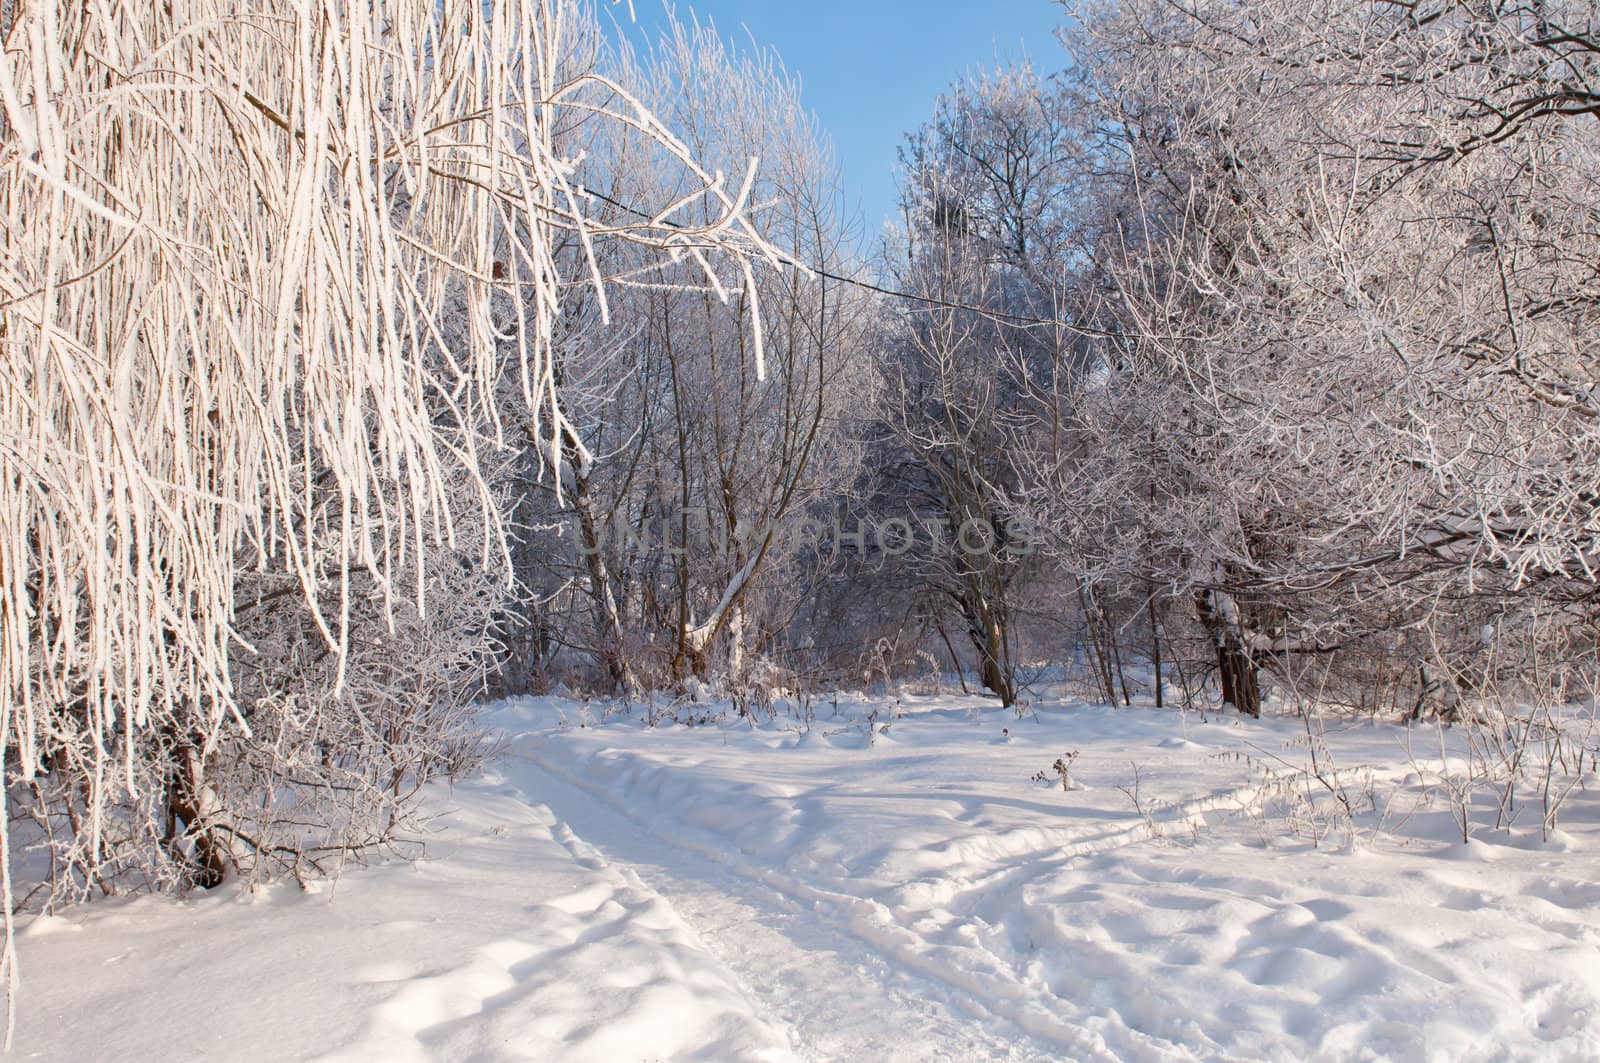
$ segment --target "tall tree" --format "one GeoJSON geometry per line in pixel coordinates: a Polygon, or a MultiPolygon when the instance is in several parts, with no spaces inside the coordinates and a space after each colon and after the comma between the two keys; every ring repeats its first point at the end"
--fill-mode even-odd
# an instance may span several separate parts
{"type": "Polygon", "coordinates": [[[1016,581],[1029,563],[1030,543],[1011,520],[1011,502],[1024,488],[1016,437],[1040,412],[1038,382],[1080,371],[1068,333],[1051,325],[1064,311],[1060,278],[1076,233],[1070,202],[1074,184],[1074,143],[1055,94],[1028,66],[1002,70],[957,85],[940,101],[935,118],[911,136],[903,150],[905,238],[888,267],[899,289],[913,296],[896,307],[898,317],[891,341],[891,426],[899,466],[907,472],[899,496],[883,500],[889,508],[908,507],[928,547],[915,553],[921,580],[955,615],[973,649],[981,682],[1007,705],[1016,700],[1016,581]]]}
{"type": "MultiPolygon", "coordinates": [[[[218,849],[241,833],[215,784],[223,756],[273,758],[278,732],[251,723],[257,680],[236,668],[255,622],[240,605],[279,592],[298,601],[305,625],[329,647],[331,696],[288,707],[276,718],[312,732],[349,698],[354,638],[374,608],[382,627],[432,615],[462,550],[505,579],[505,526],[488,467],[508,435],[495,398],[502,354],[492,304],[511,300],[523,407],[541,451],[556,465],[570,420],[557,403],[551,344],[568,283],[604,281],[588,253],[569,271],[554,252],[569,233],[585,247],[623,240],[665,260],[691,256],[704,282],[726,291],[750,275],[748,255],[777,261],[733,187],[709,171],[620,84],[565,61],[590,14],[562,0],[427,0],[379,5],[202,0],[118,6],[27,0],[8,15],[0,71],[0,341],[0,736],[10,800],[66,778],[42,820],[65,819],[81,872],[104,883],[132,865],[160,863],[172,842],[205,882],[226,868],[218,849]],[[709,207],[674,225],[651,202],[644,218],[597,227],[555,139],[560,115],[574,110],[634,129],[685,177],[679,208],[702,201],[709,207]],[[136,844],[124,852],[109,845],[132,815],[136,844]]],[[[15,971],[8,934],[3,973],[15,971]]]]}

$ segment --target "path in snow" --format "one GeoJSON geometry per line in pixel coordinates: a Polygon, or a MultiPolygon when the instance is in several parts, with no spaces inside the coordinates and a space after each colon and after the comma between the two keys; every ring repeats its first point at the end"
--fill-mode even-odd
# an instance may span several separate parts
{"type": "MultiPolygon", "coordinates": [[[[1017,720],[969,698],[909,698],[842,705],[807,728],[784,718],[754,727],[726,716],[652,728],[615,713],[596,721],[584,706],[530,698],[495,708],[533,793],[550,774],[565,781],[547,800],[626,859],[662,869],[657,881],[699,928],[725,925],[693,914],[703,897],[726,891],[758,910],[792,912],[789,922],[764,921],[803,950],[819,938],[882,984],[934,999],[959,1025],[931,1030],[921,1058],[980,1058],[1005,1052],[1092,1063],[1275,1060],[1594,1060],[1600,1054],[1600,871],[1600,779],[1570,797],[1558,836],[1541,836],[1538,804],[1521,797],[1522,823],[1495,829],[1491,793],[1478,794],[1474,843],[1463,846],[1437,790],[1419,789],[1420,773],[1442,771],[1425,747],[1459,746],[1461,734],[1364,722],[1329,727],[1318,764],[1358,810],[1363,844],[1353,852],[1341,843],[1322,784],[1305,773],[1307,731],[1297,719],[1248,721],[1065,704],[1017,720]],[[1071,749],[1081,750],[1070,793],[1028,779],[1071,749]]],[[[800,1016],[772,1005],[759,970],[738,972],[744,989],[806,1037],[827,1028],[829,995],[812,996],[800,1016]]],[[[890,1028],[905,1024],[894,1010],[874,1005],[890,1028]]]]}
{"type": "Polygon", "coordinates": [[[640,822],[534,764],[520,774],[529,802],[545,804],[608,860],[639,876],[650,891],[669,898],[678,916],[696,932],[699,943],[731,971],[765,1020],[784,1027],[798,1056],[813,1061],[871,1060],[880,1063],[916,1063],[1056,1060],[1061,1058],[1009,1023],[983,1011],[976,1013],[946,986],[909,973],[841,927],[842,915],[822,901],[809,905],[729,870],[727,866],[669,843],[640,822]]]}

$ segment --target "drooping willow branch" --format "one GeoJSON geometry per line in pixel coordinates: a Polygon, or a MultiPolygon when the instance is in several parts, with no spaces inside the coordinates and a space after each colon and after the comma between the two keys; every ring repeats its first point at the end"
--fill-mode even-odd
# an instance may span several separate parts
{"type": "MultiPolygon", "coordinates": [[[[231,683],[236,575],[270,559],[296,575],[317,627],[342,657],[350,626],[350,573],[364,569],[388,601],[401,594],[427,608],[420,563],[414,587],[394,587],[392,577],[429,542],[451,543],[460,514],[446,481],[463,467],[477,486],[474,513],[489,524],[485,563],[505,564],[505,531],[473,450],[449,426],[500,429],[494,394],[508,347],[546,459],[559,461],[564,422],[552,369],[551,334],[567,286],[554,248],[576,234],[598,285],[594,240],[630,240],[668,259],[696,262],[719,292],[747,283],[751,259],[781,260],[746,217],[746,204],[621,87],[575,64],[571,40],[589,16],[564,0],[416,0],[372,5],[323,0],[175,0],[157,5],[28,0],[8,7],[0,74],[0,756],[25,780],[41,772],[58,721],[71,716],[95,763],[87,829],[99,833],[113,779],[132,792],[148,735],[173,726],[213,749],[225,730],[249,734],[231,683]],[[574,160],[561,156],[554,120],[564,107],[644,133],[666,166],[679,168],[713,220],[686,232],[661,211],[627,228],[590,226],[574,160]],[[514,337],[497,329],[490,299],[513,301],[514,337]],[[337,506],[313,505],[313,485],[335,484],[337,506]],[[331,567],[341,595],[318,591],[331,567]]],[[[14,975],[9,931],[1,975],[14,975]]]]}

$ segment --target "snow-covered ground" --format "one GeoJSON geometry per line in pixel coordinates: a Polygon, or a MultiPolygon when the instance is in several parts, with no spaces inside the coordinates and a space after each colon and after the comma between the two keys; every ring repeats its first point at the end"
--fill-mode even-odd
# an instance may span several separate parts
{"type": "Polygon", "coordinates": [[[92,905],[28,925],[20,939],[23,985],[16,1055],[47,1059],[634,1060],[1464,1060],[1600,1058],[1600,784],[1572,793],[1556,833],[1541,830],[1542,807],[1522,794],[1510,829],[1495,829],[1490,793],[1478,793],[1472,844],[1462,845],[1446,779],[1463,768],[1458,730],[1331,722],[1324,733],[1290,717],[1259,721],[1043,699],[1020,718],[973,697],[905,696],[823,702],[754,727],[716,705],[683,707],[661,724],[557,699],[519,699],[489,712],[508,740],[488,777],[431,797],[437,831],[422,862],[355,869],[313,893],[293,887],[92,905]],[[1052,764],[1076,750],[1065,791],[1052,764]]]}

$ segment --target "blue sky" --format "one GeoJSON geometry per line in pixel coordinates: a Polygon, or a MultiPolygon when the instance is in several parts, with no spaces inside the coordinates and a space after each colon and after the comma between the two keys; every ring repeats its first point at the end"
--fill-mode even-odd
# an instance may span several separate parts
{"type": "MultiPolygon", "coordinates": [[[[993,64],[997,58],[1028,55],[1043,73],[1058,68],[1060,52],[1051,32],[1063,20],[1063,8],[1049,0],[716,0],[702,0],[691,8],[703,21],[709,16],[724,36],[746,44],[745,26],[758,42],[776,49],[790,72],[801,76],[805,104],[815,112],[834,142],[847,196],[860,209],[868,234],[874,233],[895,204],[893,169],[904,134],[931,116],[935,99],[950,82],[969,70],[993,64]]],[[[639,23],[631,32],[644,33],[662,20],[660,0],[634,0],[639,23]]],[[[686,18],[692,5],[679,3],[679,15],[686,18]]]]}

